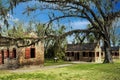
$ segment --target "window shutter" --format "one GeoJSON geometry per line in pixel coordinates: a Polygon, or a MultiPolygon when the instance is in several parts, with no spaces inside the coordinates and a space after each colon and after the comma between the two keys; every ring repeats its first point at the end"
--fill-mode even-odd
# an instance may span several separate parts
{"type": "Polygon", "coordinates": [[[12,55],[12,60],[14,57],[14,53],[15,52],[11,51],[12,55]]]}
{"type": "Polygon", "coordinates": [[[30,48],[25,48],[25,59],[29,59],[30,57],[30,48]]]}
{"type": "Polygon", "coordinates": [[[4,58],[6,59],[8,57],[8,53],[6,49],[4,51],[4,58]]]}
{"type": "Polygon", "coordinates": [[[0,52],[0,64],[2,64],[2,54],[0,52]]]}

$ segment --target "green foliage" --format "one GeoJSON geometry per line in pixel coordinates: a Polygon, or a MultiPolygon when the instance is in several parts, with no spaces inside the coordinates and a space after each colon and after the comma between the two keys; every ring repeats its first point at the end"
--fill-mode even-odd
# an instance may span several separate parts
{"type": "Polygon", "coordinates": [[[90,33],[92,34],[89,34],[88,39],[89,44],[90,43],[94,43],[95,39],[94,34],[90,33]]]}
{"type": "Polygon", "coordinates": [[[37,34],[38,37],[44,37],[45,33],[45,26],[42,24],[36,24],[35,30],[37,34]]]}
{"type": "Polygon", "coordinates": [[[17,38],[21,38],[26,36],[25,33],[25,31],[22,24],[21,23],[17,23],[16,26],[12,26],[14,27],[10,29],[6,32],[8,32],[8,36],[11,37],[17,38]]]}
{"type": "Polygon", "coordinates": [[[46,53],[46,58],[50,58],[57,57],[60,59],[63,59],[64,58],[66,45],[67,43],[66,38],[59,38],[59,37],[61,34],[65,33],[65,26],[62,26],[57,29],[54,29],[49,27],[48,31],[49,29],[49,31],[47,32],[53,35],[57,35],[58,37],[57,38],[47,39],[45,44],[47,48],[45,49],[47,50],[46,53]]]}

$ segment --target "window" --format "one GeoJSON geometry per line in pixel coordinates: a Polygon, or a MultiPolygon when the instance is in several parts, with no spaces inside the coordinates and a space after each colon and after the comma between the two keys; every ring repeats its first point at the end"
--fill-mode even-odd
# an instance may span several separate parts
{"type": "Polygon", "coordinates": [[[25,59],[34,58],[35,58],[35,48],[25,48],[25,59]]]}
{"type": "Polygon", "coordinates": [[[66,56],[69,57],[69,52],[68,53],[67,51],[66,56]]]}
{"type": "Polygon", "coordinates": [[[7,49],[7,58],[9,58],[10,54],[9,53],[9,49],[7,49]]]}
{"type": "Polygon", "coordinates": [[[92,57],[92,52],[89,52],[89,57],[92,57]]]}
{"type": "Polygon", "coordinates": [[[2,64],[4,64],[4,51],[3,50],[1,51],[2,55],[2,64]]]}
{"type": "Polygon", "coordinates": [[[87,52],[83,52],[83,57],[88,57],[88,53],[87,52]]]}
{"type": "Polygon", "coordinates": [[[103,56],[103,53],[101,53],[101,56],[103,56]]]}
{"type": "Polygon", "coordinates": [[[13,48],[13,53],[12,54],[13,58],[16,58],[16,50],[17,49],[13,48]]]}
{"type": "Polygon", "coordinates": [[[119,56],[120,55],[116,52],[115,51],[115,56],[119,56]]]}
{"type": "Polygon", "coordinates": [[[85,57],[85,52],[83,52],[83,57],[85,57]]]}
{"type": "Polygon", "coordinates": [[[89,57],[94,57],[94,52],[89,52],[89,57]]]}
{"type": "Polygon", "coordinates": [[[35,58],[35,48],[31,48],[30,55],[31,53],[31,58],[35,58]]]}
{"type": "Polygon", "coordinates": [[[72,52],[72,56],[74,56],[74,52],[72,52]]]}

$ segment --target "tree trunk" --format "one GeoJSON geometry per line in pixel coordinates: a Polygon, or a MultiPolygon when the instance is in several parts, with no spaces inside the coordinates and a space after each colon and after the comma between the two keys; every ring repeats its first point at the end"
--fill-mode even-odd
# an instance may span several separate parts
{"type": "Polygon", "coordinates": [[[105,56],[103,64],[104,63],[113,63],[112,57],[111,54],[111,46],[109,41],[107,40],[105,40],[104,42],[104,46],[105,56]]]}

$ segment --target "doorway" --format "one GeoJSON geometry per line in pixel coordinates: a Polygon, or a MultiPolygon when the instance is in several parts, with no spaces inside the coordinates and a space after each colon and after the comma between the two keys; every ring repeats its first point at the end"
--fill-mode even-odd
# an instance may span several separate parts
{"type": "Polygon", "coordinates": [[[75,61],[79,61],[80,56],[79,58],[79,52],[78,52],[76,53],[75,54],[75,61]]]}

